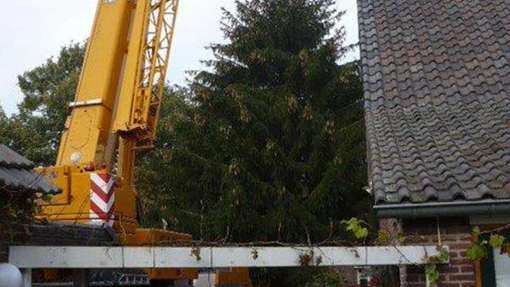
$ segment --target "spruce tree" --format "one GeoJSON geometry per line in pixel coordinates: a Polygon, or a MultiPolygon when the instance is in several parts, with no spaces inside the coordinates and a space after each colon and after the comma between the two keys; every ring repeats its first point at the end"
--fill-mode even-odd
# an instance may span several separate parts
{"type": "Polygon", "coordinates": [[[215,58],[207,62],[209,69],[197,73],[189,90],[179,90],[167,99],[162,113],[167,120],[163,119],[156,151],[140,159],[139,189],[147,199],[148,219],[157,222],[161,216],[171,224],[171,228],[192,233],[196,239],[252,242],[257,241],[315,242],[341,237],[340,220],[353,216],[364,217],[371,201],[362,189],[366,184],[365,144],[363,127],[362,90],[357,63],[338,64],[345,52],[343,29],[335,29],[342,14],[334,8],[334,0],[254,0],[237,2],[236,12],[224,11],[223,30],[227,43],[211,45],[215,58]]]}

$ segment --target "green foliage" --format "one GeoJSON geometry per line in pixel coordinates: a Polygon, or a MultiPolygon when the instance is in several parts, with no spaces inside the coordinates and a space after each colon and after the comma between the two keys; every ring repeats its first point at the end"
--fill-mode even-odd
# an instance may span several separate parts
{"type": "MultiPolygon", "coordinates": [[[[9,120],[1,106],[0,107],[0,139],[2,135],[7,135],[9,128],[10,123],[9,120]]],[[[5,141],[4,139],[3,141],[5,141]]]]}
{"type": "Polygon", "coordinates": [[[466,253],[467,257],[472,261],[475,262],[487,257],[487,253],[488,251],[485,245],[480,242],[474,242],[468,249],[466,253]]]}
{"type": "Polygon", "coordinates": [[[440,246],[436,246],[439,252],[439,254],[435,256],[428,256],[428,257],[424,259],[427,264],[425,267],[425,271],[427,279],[430,283],[431,286],[437,286],[440,280],[440,273],[437,267],[438,264],[444,264],[448,262],[449,258],[449,253],[447,249],[440,246]]]}
{"type": "Polygon", "coordinates": [[[156,150],[140,159],[138,171],[138,189],[146,200],[146,224],[159,223],[162,216],[171,224],[170,228],[194,234],[196,238],[207,240],[317,242],[329,237],[340,238],[345,232],[340,228],[340,220],[354,216],[366,218],[372,200],[361,188],[366,185],[365,142],[363,125],[362,89],[357,62],[339,66],[338,61],[343,55],[342,33],[332,30],[340,13],[334,10],[333,0],[311,1],[259,0],[255,1],[238,1],[235,13],[225,12],[224,25],[226,44],[211,45],[216,58],[207,62],[211,69],[197,73],[190,89],[179,88],[170,92],[164,103],[156,150]]]}
{"type": "Polygon", "coordinates": [[[440,246],[438,246],[437,249],[439,253],[438,255],[434,256],[429,256],[426,258],[426,262],[430,264],[443,264],[449,261],[449,253],[447,249],[440,246]]]}
{"type": "Polygon", "coordinates": [[[391,233],[386,230],[382,229],[381,228],[378,232],[377,237],[374,243],[377,245],[393,245],[398,243],[398,245],[402,245],[406,240],[406,236],[403,235],[405,234],[399,233],[391,233]]]}
{"type": "Polygon", "coordinates": [[[476,238],[478,238],[480,236],[481,232],[479,226],[474,226],[472,229],[472,236],[476,238]]]}
{"type": "Polygon", "coordinates": [[[493,249],[501,248],[503,252],[508,253],[508,248],[509,244],[504,236],[495,232],[491,234],[487,241],[482,234],[479,227],[474,227],[472,231],[472,236],[476,239],[467,250],[467,256],[470,260],[474,262],[479,261],[487,257],[492,248],[493,249]]]}
{"type": "Polygon", "coordinates": [[[440,277],[440,273],[437,268],[437,265],[433,264],[428,264],[427,266],[426,264],[425,270],[426,276],[431,286],[437,286],[438,282],[439,284],[440,277]]]}
{"type": "Polygon", "coordinates": [[[317,274],[314,275],[312,281],[306,283],[305,287],[336,287],[345,286],[345,280],[340,273],[340,272],[334,269],[330,268],[323,270],[317,274]]]}
{"type": "Polygon", "coordinates": [[[378,231],[377,237],[376,242],[375,240],[376,245],[386,245],[390,243],[391,241],[391,235],[386,231],[381,229],[381,230],[378,231]]]}
{"type": "Polygon", "coordinates": [[[356,218],[352,218],[349,220],[345,220],[341,222],[346,225],[346,230],[350,232],[352,232],[356,239],[362,240],[366,239],[369,233],[367,226],[367,223],[363,221],[356,218]]]}
{"type": "Polygon", "coordinates": [[[472,245],[466,250],[466,255],[471,261],[475,262],[487,257],[488,253],[488,251],[486,245],[487,242],[480,239],[481,233],[480,229],[477,225],[472,228],[472,237],[477,239],[472,243],[472,245]]]}
{"type": "Polygon", "coordinates": [[[74,97],[81,67],[85,48],[85,44],[72,44],[62,48],[58,57],[48,59],[46,63],[29,71],[18,77],[18,84],[24,96],[22,103],[18,107],[20,113],[8,118],[0,112],[0,142],[12,148],[38,164],[45,165],[52,164],[55,160],[59,142],[68,111],[68,104],[74,97]]]}
{"type": "Polygon", "coordinates": [[[501,248],[503,245],[505,241],[505,237],[501,235],[497,234],[492,234],[490,237],[489,241],[489,245],[493,248],[501,248]]]}
{"type": "MultiPolygon", "coordinates": [[[[226,43],[211,45],[215,58],[207,62],[209,69],[196,73],[190,88],[176,88],[169,90],[163,104],[155,150],[141,156],[137,164],[137,187],[145,206],[145,225],[159,224],[163,218],[170,223],[170,229],[193,234],[195,239],[203,240],[243,242],[264,241],[280,241],[305,243],[345,238],[346,231],[340,225],[341,220],[353,217],[366,218],[372,201],[362,188],[366,185],[365,139],[363,126],[362,86],[357,62],[339,66],[338,61],[343,55],[342,31],[336,32],[332,30],[339,15],[331,0],[256,0],[237,2],[236,12],[225,12],[223,20],[226,43]]],[[[270,282],[276,286],[302,286],[313,277],[299,278],[299,273],[282,270],[270,272],[270,282]]]]}
{"type": "Polygon", "coordinates": [[[440,250],[440,254],[438,258],[438,263],[444,263],[448,261],[449,259],[449,255],[450,257],[448,250],[445,248],[441,248],[440,250]]]}

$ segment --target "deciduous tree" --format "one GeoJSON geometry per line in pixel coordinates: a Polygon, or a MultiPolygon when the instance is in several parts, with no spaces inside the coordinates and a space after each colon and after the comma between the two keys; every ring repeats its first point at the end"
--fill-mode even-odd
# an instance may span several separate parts
{"type": "Polygon", "coordinates": [[[57,58],[49,58],[44,64],[24,73],[18,77],[18,84],[24,97],[18,107],[19,112],[8,119],[8,128],[0,132],[0,141],[38,164],[47,165],[54,163],[60,138],[68,112],[68,105],[74,98],[82,63],[85,48],[85,44],[71,44],[62,48],[57,58]]]}

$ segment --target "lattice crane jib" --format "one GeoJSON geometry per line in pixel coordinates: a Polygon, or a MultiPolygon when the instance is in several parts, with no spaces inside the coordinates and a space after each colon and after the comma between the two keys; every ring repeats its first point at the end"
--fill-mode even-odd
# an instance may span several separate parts
{"type": "Polygon", "coordinates": [[[135,139],[137,148],[150,147],[155,137],[161,103],[165,88],[165,84],[173,38],[179,2],[178,0],[149,0],[151,1],[140,2],[136,5],[144,5],[143,9],[137,9],[134,21],[131,38],[128,49],[128,53],[135,53],[136,57],[127,57],[125,85],[123,85],[120,94],[120,101],[124,104],[118,108],[113,125],[113,131],[135,139]]]}

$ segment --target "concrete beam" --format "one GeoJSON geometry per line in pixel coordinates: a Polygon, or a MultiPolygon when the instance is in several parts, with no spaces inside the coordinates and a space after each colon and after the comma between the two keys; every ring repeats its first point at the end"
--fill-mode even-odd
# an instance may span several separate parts
{"type": "Polygon", "coordinates": [[[246,267],[297,267],[306,265],[315,266],[372,266],[395,265],[415,265],[426,264],[426,257],[440,255],[436,246],[395,246],[373,247],[202,247],[198,248],[182,247],[51,247],[29,246],[12,246],[10,250],[9,262],[19,268],[35,269],[40,268],[75,269],[118,269],[127,268],[132,269],[155,268],[223,268],[246,267]]]}

